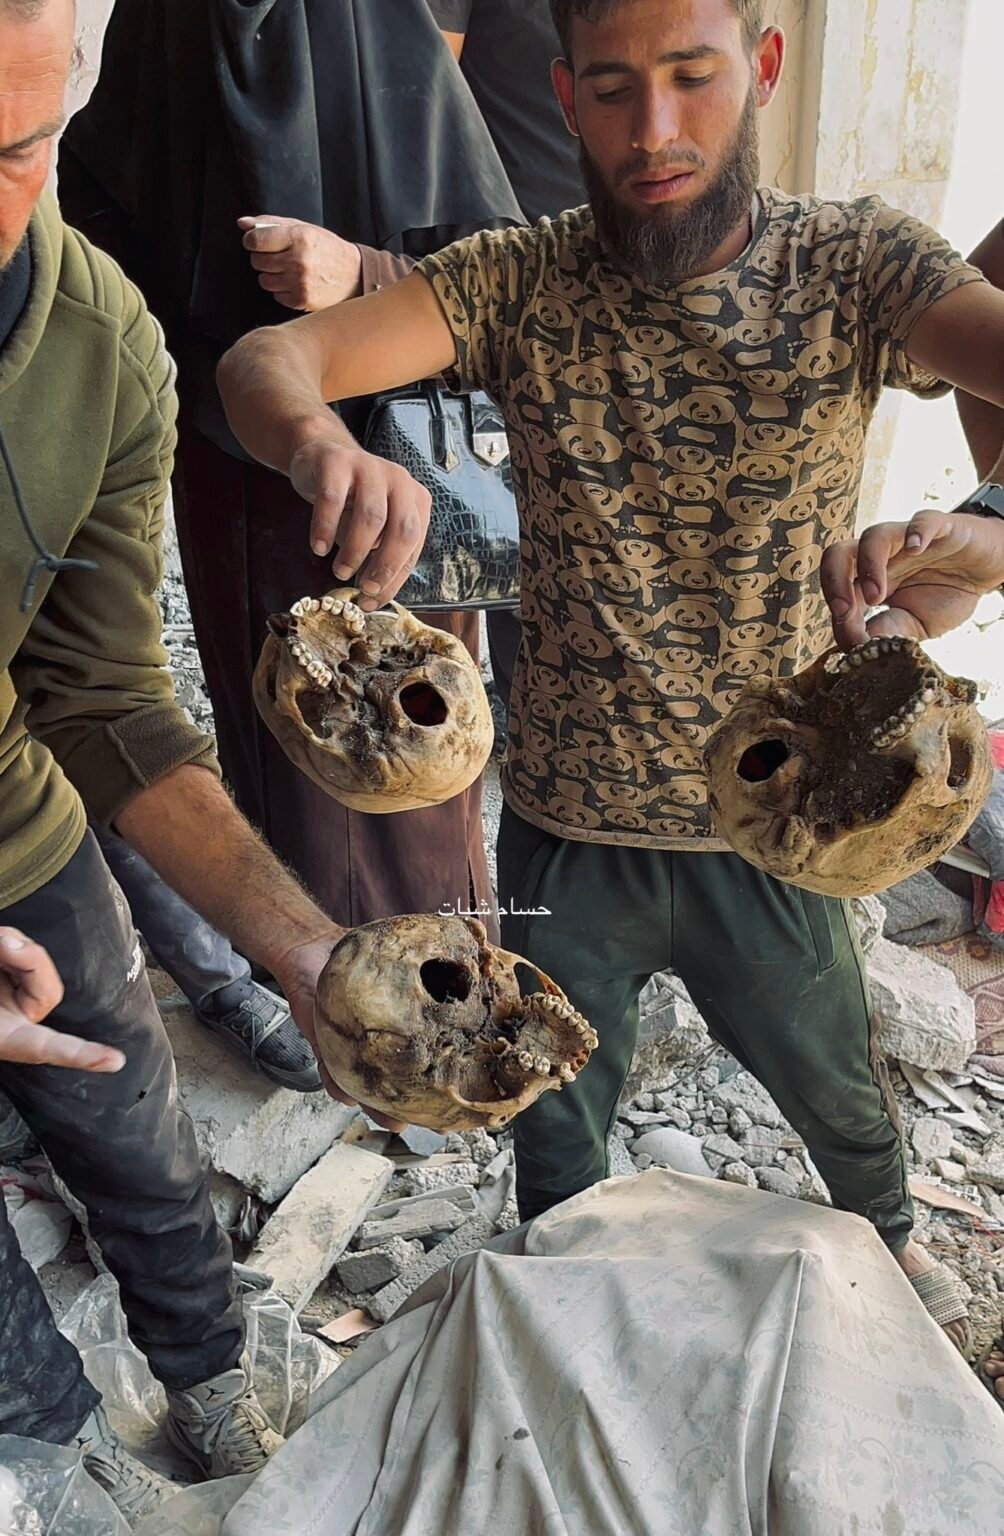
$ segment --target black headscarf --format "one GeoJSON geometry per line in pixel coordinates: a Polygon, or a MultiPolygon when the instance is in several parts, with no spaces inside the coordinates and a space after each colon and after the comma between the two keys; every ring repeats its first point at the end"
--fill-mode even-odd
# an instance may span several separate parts
{"type": "Polygon", "coordinates": [[[225,346],[255,325],[290,318],[257,284],[234,224],[241,214],[267,212],[317,223],[352,241],[418,256],[482,227],[523,222],[519,209],[481,116],[423,0],[117,0],[105,39],[100,76],[89,104],[70,122],[61,148],[60,189],[69,222],[81,222],[108,201],[127,222],[132,261],[120,242],[118,253],[165,323],[176,350],[195,335],[225,346]]]}

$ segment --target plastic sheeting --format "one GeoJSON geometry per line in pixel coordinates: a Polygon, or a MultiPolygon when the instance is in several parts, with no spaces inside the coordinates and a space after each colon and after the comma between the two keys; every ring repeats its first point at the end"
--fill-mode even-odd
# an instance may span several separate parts
{"type": "MultiPolygon", "coordinates": [[[[110,1422],[132,1453],[179,1483],[187,1482],[192,1472],[160,1435],[160,1424],[167,1410],[163,1390],[150,1373],[146,1360],[129,1340],[114,1278],[104,1273],[85,1290],[67,1312],[60,1329],[80,1350],[88,1377],[101,1392],[110,1422]]],[[[18,1437],[0,1437],[0,1536],[123,1536],[128,1529],[101,1490],[85,1475],[75,1452],[18,1437]]],[[[248,1348],[257,1395],[277,1430],[290,1435],[303,1423],[311,1396],[339,1364],[338,1357],[322,1343],[301,1331],[294,1313],[255,1272],[236,1266],[244,1293],[248,1348]]],[[[221,1515],[252,1480],[235,1478],[175,1495],[144,1528],[144,1536],[215,1536],[221,1515]]]]}

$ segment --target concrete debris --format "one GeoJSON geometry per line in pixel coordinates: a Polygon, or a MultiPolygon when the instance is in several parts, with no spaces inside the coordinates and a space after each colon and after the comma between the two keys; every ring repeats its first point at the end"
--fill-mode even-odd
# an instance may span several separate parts
{"type": "Polygon", "coordinates": [[[753,1188],[757,1188],[757,1178],[752,1169],[742,1162],[733,1162],[724,1164],[720,1176],[725,1181],[753,1188]]]}
{"type": "Polygon", "coordinates": [[[962,1164],[943,1157],[936,1157],[931,1160],[931,1165],[937,1176],[948,1183],[959,1184],[967,1181],[968,1175],[966,1167],[962,1164]]]}
{"type": "Polygon", "coordinates": [[[413,1209],[435,1200],[446,1200],[467,1213],[473,1214],[478,1207],[475,1190],[467,1185],[451,1185],[431,1193],[399,1198],[390,1197],[381,1200],[371,1213],[374,1220],[395,1215],[402,1211],[413,1209]]]}
{"type": "Polygon", "coordinates": [[[914,1151],[921,1161],[928,1162],[949,1158],[954,1140],[952,1127],[944,1121],[934,1116],[921,1116],[914,1124],[911,1138],[914,1151]]]}
{"type": "Polygon", "coordinates": [[[392,1236],[405,1239],[425,1239],[444,1233],[450,1233],[462,1226],[467,1218],[465,1212],[451,1202],[440,1199],[427,1199],[390,1217],[379,1216],[364,1223],[358,1233],[357,1246],[363,1250],[384,1245],[392,1236]]]}
{"type": "Polygon", "coordinates": [[[680,1173],[706,1177],[711,1176],[713,1171],[702,1150],[700,1141],[695,1137],[671,1127],[648,1131],[634,1142],[632,1150],[634,1155],[647,1154],[657,1166],[670,1168],[680,1173]]]}
{"type": "Polygon", "coordinates": [[[756,1179],[762,1189],[768,1192],[796,1199],[800,1193],[801,1186],[799,1181],[776,1166],[757,1169],[756,1179]]]}
{"type": "Polygon", "coordinates": [[[739,1139],[752,1128],[753,1122],[748,1113],[740,1106],[728,1112],[726,1119],[730,1133],[734,1138],[739,1139]]]}
{"type": "Polygon", "coordinates": [[[338,1280],[352,1295],[375,1291],[396,1279],[406,1270],[424,1258],[424,1250],[420,1242],[393,1236],[382,1246],[365,1250],[343,1254],[333,1267],[338,1280]]]}
{"type": "Polygon", "coordinates": [[[495,1158],[499,1149],[499,1142],[485,1129],[481,1128],[472,1131],[452,1132],[446,1139],[445,1151],[460,1154],[483,1169],[495,1158]]]}
{"type": "Polygon", "coordinates": [[[755,1125],[741,1139],[743,1160],[752,1167],[766,1166],[776,1161],[776,1155],[781,1150],[784,1137],[780,1130],[761,1125],[755,1125]]]}
{"type": "Polygon", "coordinates": [[[676,1064],[697,1062],[712,1046],[704,1021],[679,978],[673,972],[663,972],[654,976],[642,991],[640,1002],[641,1015],[638,1042],[626,1087],[627,1098],[665,1079],[676,1064]]]}
{"type": "MultiPolygon", "coordinates": [[[[358,1111],[335,1102],[326,1093],[304,1094],[277,1088],[213,1035],[198,1024],[186,1004],[173,1005],[163,1013],[176,1062],[179,1098],[193,1119],[198,1144],[214,1168],[269,1203],[278,1202],[329,1148],[356,1117],[358,1111]]],[[[173,983],[158,972],[160,998],[173,991],[173,983]]]]}
{"type": "Polygon", "coordinates": [[[749,1072],[741,1071],[729,1080],[718,1085],[712,1092],[712,1101],[730,1113],[734,1110],[742,1110],[756,1124],[780,1130],[785,1123],[779,1110],[765,1088],[749,1072]]]}
{"type": "Polygon", "coordinates": [[[350,1145],[339,1145],[330,1150],[290,1191],[265,1225],[247,1262],[249,1267],[272,1277],[276,1292],[298,1313],[344,1251],[392,1176],[394,1166],[387,1159],[350,1145]]]}
{"type": "Polygon", "coordinates": [[[714,1172],[718,1174],[727,1162],[740,1162],[745,1160],[745,1148],[727,1135],[713,1135],[703,1141],[703,1154],[714,1172]]]}
{"type": "Polygon", "coordinates": [[[423,1260],[408,1270],[395,1281],[367,1300],[367,1309],[378,1322],[386,1323],[424,1282],[459,1257],[483,1247],[494,1234],[493,1225],[483,1217],[477,1216],[468,1221],[443,1242],[426,1254],[423,1260]]]}
{"type": "Polygon", "coordinates": [[[868,957],[868,976],[880,1043],[886,1055],[923,1068],[961,1072],[976,1046],[975,1007],[972,999],[962,990],[951,971],[914,951],[902,947],[879,938],[868,957]]]}
{"type": "Polygon", "coordinates": [[[619,1138],[611,1137],[608,1142],[608,1155],[609,1177],[625,1177],[634,1175],[637,1169],[624,1141],[619,1138]]]}
{"type": "Polygon", "coordinates": [[[418,1195],[439,1192],[452,1185],[457,1184],[476,1187],[479,1181],[481,1170],[474,1161],[459,1161],[443,1166],[430,1168],[419,1165],[403,1170],[400,1175],[398,1185],[403,1195],[418,1195]]]}
{"type": "Polygon", "coordinates": [[[994,1146],[985,1148],[982,1156],[967,1169],[967,1177],[973,1183],[986,1186],[997,1192],[1004,1192],[1004,1142],[994,1146]]]}

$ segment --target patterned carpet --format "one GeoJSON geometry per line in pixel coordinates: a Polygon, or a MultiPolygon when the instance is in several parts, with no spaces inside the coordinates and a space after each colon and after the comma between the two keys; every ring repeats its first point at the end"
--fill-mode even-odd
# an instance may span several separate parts
{"type": "Polygon", "coordinates": [[[973,933],[954,940],[926,948],[924,952],[933,960],[945,965],[952,970],[961,987],[973,998],[976,1010],[977,1056],[994,1060],[983,1064],[997,1075],[1004,1077],[1004,951],[973,933]]]}

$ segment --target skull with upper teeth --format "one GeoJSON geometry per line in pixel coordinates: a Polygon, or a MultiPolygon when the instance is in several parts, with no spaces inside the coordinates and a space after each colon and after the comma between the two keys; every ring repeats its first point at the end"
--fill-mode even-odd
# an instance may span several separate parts
{"type": "Polygon", "coordinates": [[[749,862],[788,882],[836,897],[879,892],[930,864],[962,838],[987,797],[993,772],[987,734],[976,706],[976,685],[947,676],[911,639],[885,638],[871,641],[844,656],[830,655],[792,679],[754,678],[710,740],[706,754],[711,806],[719,833],[749,862]]]}
{"type": "Polygon", "coordinates": [[[467,789],[484,769],[495,737],[491,711],[478,670],[463,644],[452,635],[423,624],[398,604],[367,614],[351,601],[352,593],[334,592],[320,600],[305,598],[284,615],[273,616],[254,679],[254,698],[262,717],[293,763],[330,794],[351,809],[373,813],[389,813],[439,804],[467,789]]]}
{"type": "Polygon", "coordinates": [[[596,1033],[549,978],[523,960],[490,944],[483,926],[474,919],[418,915],[382,920],[354,929],[337,945],[319,979],[315,1007],[316,1038],[321,1057],[334,1080],[364,1105],[410,1123],[445,1131],[502,1127],[546,1092],[574,1081],[598,1043],[596,1033]],[[519,964],[536,973],[543,990],[523,998],[515,972],[519,964]]]}

